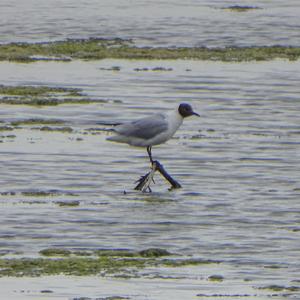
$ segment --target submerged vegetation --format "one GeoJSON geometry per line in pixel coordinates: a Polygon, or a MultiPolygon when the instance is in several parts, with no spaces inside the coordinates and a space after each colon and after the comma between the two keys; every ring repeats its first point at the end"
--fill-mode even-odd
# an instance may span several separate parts
{"type": "Polygon", "coordinates": [[[259,289],[266,290],[270,290],[278,292],[286,291],[287,292],[291,292],[300,291],[300,287],[298,286],[285,286],[273,284],[274,285],[269,285],[261,287],[259,287],[259,289]]]}
{"type": "Polygon", "coordinates": [[[52,259],[37,258],[35,259],[28,258],[20,259],[0,259],[0,276],[30,276],[53,275],[60,274],[84,276],[85,275],[94,275],[104,271],[109,273],[118,271],[122,268],[143,267],[145,263],[143,261],[126,259],[118,260],[109,257],[93,258],[83,258],[78,257],[74,258],[52,259]]]}
{"type": "Polygon", "coordinates": [[[20,120],[12,122],[11,123],[12,126],[29,125],[60,125],[65,123],[63,120],[51,119],[32,118],[28,119],[20,120]]]}
{"type": "Polygon", "coordinates": [[[28,197],[47,197],[60,195],[58,193],[50,191],[25,191],[27,192],[23,191],[25,192],[21,192],[22,195],[28,197]]]}
{"type": "MultiPolygon", "coordinates": [[[[21,105],[26,105],[43,106],[48,105],[71,104],[75,104],[102,103],[106,100],[98,99],[92,99],[85,96],[80,89],[59,87],[39,86],[8,86],[0,85],[0,104],[21,105]]],[[[34,120],[30,123],[34,124],[34,120]]],[[[51,125],[54,124],[52,120],[51,125]]],[[[45,124],[51,124],[46,122],[45,124]]],[[[40,124],[40,122],[36,122],[40,124]]]]}
{"type": "MultiPolygon", "coordinates": [[[[137,47],[131,41],[119,39],[108,40],[104,39],[90,39],[76,40],[71,40],[43,43],[13,43],[0,45],[0,60],[24,62],[30,62],[42,60],[58,60],[69,61],[73,59],[81,59],[90,60],[111,58],[116,59],[190,59],[201,60],[224,61],[230,62],[235,61],[272,60],[278,58],[293,60],[300,58],[300,47],[277,46],[259,47],[235,47],[217,48],[195,47],[176,47],[172,48],[162,47],[137,47]]],[[[249,10],[249,7],[238,7],[239,10],[249,10]]],[[[237,10],[234,6],[226,9],[237,10]]]]}
{"type": "Polygon", "coordinates": [[[55,87],[43,86],[6,86],[0,85],[0,94],[19,96],[28,96],[34,97],[34,96],[38,97],[48,95],[48,96],[53,95],[60,94],[68,96],[81,96],[81,94],[79,90],[78,89],[68,88],[55,87]]]}
{"type": "Polygon", "coordinates": [[[246,12],[254,10],[261,9],[260,7],[255,6],[239,5],[234,5],[230,6],[221,8],[224,10],[227,10],[235,12],[246,12]]]}
{"type": "Polygon", "coordinates": [[[204,264],[219,263],[218,261],[197,259],[171,258],[160,258],[163,256],[171,256],[172,254],[163,249],[152,248],[136,252],[122,249],[86,251],[72,251],[67,249],[55,248],[49,248],[40,251],[41,258],[12,258],[8,259],[4,258],[0,258],[0,276],[34,276],[62,274],[82,276],[86,275],[107,274],[112,274],[122,272],[130,274],[132,270],[153,266],[158,267],[180,267],[188,265],[199,265],[204,264]]]}

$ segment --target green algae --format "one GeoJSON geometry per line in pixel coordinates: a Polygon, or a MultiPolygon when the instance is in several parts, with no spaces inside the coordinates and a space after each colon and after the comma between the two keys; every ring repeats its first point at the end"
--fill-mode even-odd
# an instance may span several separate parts
{"type": "Polygon", "coordinates": [[[58,87],[38,86],[8,86],[0,85],[0,94],[10,95],[21,96],[40,96],[60,93],[64,93],[71,96],[81,96],[80,90],[79,89],[67,88],[58,87]]]}
{"type": "Polygon", "coordinates": [[[264,268],[273,269],[278,269],[285,268],[285,267],[278,265],[265,265],[264,268]]]}
{"type": "Polygon", "coordinates": [[[146,266],[146,262],[138,259],[115,259],[108,257],[91,258],[81,257],[69,257],[65,258],[33,258],[11,259],[0,259],[0,276],[14,276],[18,277],[23,276],[57,275],[60,274],[81,276],[101,274],[101,272],[110,273],[118,272],[130,268],[141,268],[146,266]]]}
{"type": "Polygon", "coordinates": [[[53,275],[61,274],[81,276],[88,275],[94,275],[99,274],[104,271],[108,273],[120,271],[125,268],[140,268],[145,266],[145,262],[140,260],[124,259],[121,260],[108,257],[94,258],[82,258],[78,257],[74,258],[57,258],[53,259],[37,258],[7,259],[0,259],[0,276],[14,276],[18,277],[23,276],[30,276],[53,275]]]}
{"type": "MultiPolygon", "coordinates": [[[[206,60],[232,62],[249,61],[272,60],[278,58],[292,60],[297,60],[300,56],[300,47],[279,46],[253,47],[233,47],[217,48],[195,47],[175,47],[171,48],[163,47],[138,47],[129,41],[118,39],[113,40],[95,39],[87,39],[83,40],[71,40],[43,43],[18,43],[4,44],[0,45],[0,60],[24,62],[30,62],[42,60],[46,57],[53,56],[59,58],[64,58],[67,56],[71,59],[83,59],[87,60],[110,59],[183,59],[206,60]]],[[[242,6],[240,7],[223,8],[238,11],[244,11],[254,9],[254,7],[246,7],[242,6]]]]}
{"type": "Polygon", "coordinates": [[[156,258],[164,256],[169,256],[173,254],[164,249],[158,248],[150,248],[144,250],[138,251],[136,252],[125,249],[99,249],[94,252],[96,255],[101,256],[122,257],[135,257],[152,258],[156,258]]]}
{"type": "Polygon", "coordinates": [[[47,248],[39,251],[39,254],[43,256],[50,257],[58,257],[81,256],[89,256],[93,255],[93,252],[91,251],[74,251],[62,248],[47,248]]]}
{"type": "Polygon", "coordinates": [[[106,100],[98,99],[87,98],[77,97],[70,98],[70,97],[66,98],[62,98],[48,97],[46,96],[41,98],[33,97],[1,97],[0,95],[0,104],[17,105],[21,105],[42,106],[55,106],[63,104],[82,104],[99,103],[103,103],[107,102],[106,100]]]}
{"type": "Polygon", "coordinates": [[[170,252],[164,249],[156,248],[148,248],[150,249],[143,250],[138,252],[139,255],[143,257],[147,257],[149,258],[166,256],[173,255],[170,252]]]}
{"type": "Polygon", "coordinates": [[[0,126],[0,131],[10,131],[14,130],[14,128],[10,126],[0,126]]]}
{"type": "Polygon", "coordinates": [[[199,265],[214,264],[218,264],[222,262],[220,261],[214,260],[196,259],[164,259],[160,261],[160,265],[161,264],[168,267],[182,267],[192,265],[199,265]]]}
{"type": "Polygon", "coordinates": [[[73,250],[72,255],[79,256],[83,256],[85,257],[94,255],[93,254],[93,252],[91,251],[77,250],[79,251],[74,251],[73,250]]]}
{"type": "Polygon", "coordinates": [[[109,52],[113,52],[122,47],[126,47],[130,42],[118,39],[112,40],[96,39],[81,40],[77,39],[75,40],[69,40],[45,43],[18,43],[4,44],[0,45],[0,60],[16,61],[21,62],[29,62],[41,60],[46,60],[50,57],[53,61],[53,57],[57,59],[62,59],[69,62],[70,58],[91,59],[96,59],[108,57],[109,52]]]}
{"type": "Polygon", "coordinates": [[[248,6],[244,5],[246,6],[240,5],[234,5],[230,6],[221,8],[224,10],[227,10],[235,12],[246,12],[254,10],[261,9],[260,7],[254,6],[248,6]]]}
{"type": "Polygon", "coordinates": [[[33,118],[29,119],[20,120],[12,122],[11,121],[11,126],[30,125],[55,125],[62,124],[66,123],[62,120],[52,119],[46,119],[33,118]]]}
{"type": "Polygon", "coordinates": [[[76,200],[74,201],[59,201],[53,202],[56,204],[61,207],[75,207],[80,205],[80,201],[76,201],[76,200]]]}
{"type": "Polygon", "coordinates": [[[212,275],[208,277],[209,282],[210,281],[217,282],[222,282],[224,279],[225,278],[221,275],[212,275]]]}
{"type": "Polygon", "coordinates": [[[49,257],[56,256],[64,257],[66,256],[70,256],[71,252],[72,251],[64,249],[58,248],[46,248],[48,249],[44,249],[39,252],[41,255],[49,257]]]}
{"type": "Polygon", "coordinates": [[[138,256],[137,253],[126,249],[99,249],[94,251],[94,255],[101,257],[134,257],[138,256]]]}
{"type": "Polygon", "coordinates": [[[45,294],[54,293],[52,290],[41,290],[40,293],[45,294]]]}
{"type": "Polygon", "coordinates": [[[287,291],[291,292],[300,291],[300,287],[296,286],[288,286],[278,285],[272,284],[274,285],[269,285],[261,287],[258,288],[264,290],[269,290],[278,292],[287,291]]]}
{"type": "MultiPolygon", "coordinates": [[[[77,252],[73,252],[73,253],[63,249],[47,249],[40,252],[43,256],[46,256],[50,258],[12,258],[10,259],[0,258],[0,276],[16,276],[14,277],[27,276],[56,275],[60,274],[82,276],[89,275],[104,274],[112,274],[125,271],[125,274],[129,272],[133,269],[138,269],[153,266],[171,267],[169,263],[166,264],[166,261],[155,258],[127,257],[102,255],[98,257],[85,257],[89,255],[72,256],[77,252]]],[[[190,261],[184,264],[182,259],[180,264],[171,263],[173,267],[181,267],[190,264],[190,261]]]]}
{"type": "Polygon", "coordinates": [[[53,275],[61,274],[82,276],[86,275],[107,274],[113,274],[117,276],[132,276],[133,271],[135,275],[136,270],[147,267],[183,267],[189,265],[199,265],[219,262],[207,260],[186,258],[175,259],[162,259],[161,256],[172,254],[163,249],[152,248],[140,251],[134,251],[123,249],[113,249],[109,250],[105,249],[91,250],[70,250],[62,248],[48,248],[40,251],[39,254],[43,257],[33,258],[0,258],[0,276],[30,276],[53,275]],[[143,253],[148,253],[146,257],[143,253]]]}
{"type": "Polygon", "coordinates": [[[100,70],[107,71],[113,71],[117,72],[121,70],[121,67],[119,66],[113,66],[109,68],[105,68],[103,67],[99,68],[100,70]]]}
{"type": "MultiPolygon", "coordinates": [[[[48,248],[40,251],[39,253],[44,256],[71,256],[69,255],[78,256],[82,256],[93,255],[97,257],[102,257],[125,258],[129,257],[142,258],[156,258],[168,255],[168,256],[173,255],[165,249],[155,248],[151,248],[139,251],[133,251],[126,249],[99,249],[92,251],[75,251],[69,250],[62,248],[48,248]]],[[[54,203],[60,203],[59,202],[54,203]]]]}
{"type": "Polygon", "coordinates": [[[58,193],[49,191],[50,192],[46,191],[25,191],[20,193],[23,194],[21,195],[28,197],[43,197],[56,196],[60,195],[58,193]]]}
{"type": "Polygon", "coordinates": [[[102,99],[93,99],[85,96],[80,89],[59,87],[39,86],[8,86],[0,85],[0,104],[18,105],[49,106],[53,106],[61,104],[79,104],[100,103],[107,102],[102,99]]]}
{"type": "Polygon", "coordinates": [[[39,129],[40,131],[57,132],[65,133],[69,133],[73,132],[73,129],[70,127],[56,127],[45,126],[38,128],[33,128],[35,129],[39,129]]]}

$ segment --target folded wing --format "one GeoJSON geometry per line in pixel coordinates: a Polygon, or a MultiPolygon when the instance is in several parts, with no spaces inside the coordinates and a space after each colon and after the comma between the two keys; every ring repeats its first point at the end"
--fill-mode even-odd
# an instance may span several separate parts
{"type": "Polygon", "coordinates": [[[128,123],[123,124],[116,127],[115,130],[117,133],[125,137],[131,138],[150,139],[154,138],[157,135],[167,130],[168,128],[168,124],[164,115],[162,114],[159,114],[151,116],[141,119],[128,123]]]}

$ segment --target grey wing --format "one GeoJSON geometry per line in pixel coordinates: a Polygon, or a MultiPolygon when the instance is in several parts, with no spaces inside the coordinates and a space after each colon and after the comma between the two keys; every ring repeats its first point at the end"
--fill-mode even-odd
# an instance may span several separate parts
{"type": "Polygon", "coordinates": [[[154,137],[160,133],[168,129],[168,124],[163,114],[159,114],[151,116],[118,126],[115,130],[116,131],[120,134],[129,137],[134,137],[144,139],[150,139],[154,137]]]}

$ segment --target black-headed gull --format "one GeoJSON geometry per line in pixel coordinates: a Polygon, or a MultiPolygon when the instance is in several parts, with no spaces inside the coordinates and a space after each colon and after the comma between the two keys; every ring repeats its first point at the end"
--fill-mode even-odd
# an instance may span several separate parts
{"type": "Polygon", "coordinates": [[[183,119],[192,115],[201,116],[192,110],[192,106],[186,103],[182,103],[176,110],[170,113],[166,114],[161,113],[152,115],[147,117],[126,123],[119,124],[112,130],[116,135],[107,138],[107,140],[122,143],[126,143],[133,146],[140,147],[146,147],[151,163],[153,164],[152,154],[151,152],[152,146],[164,143],[172,137],[183,122],[183,119]]]}

